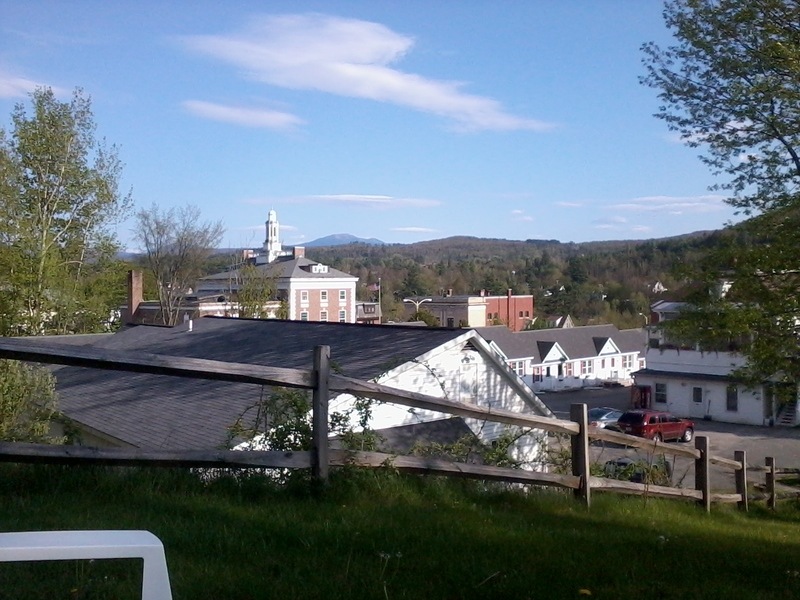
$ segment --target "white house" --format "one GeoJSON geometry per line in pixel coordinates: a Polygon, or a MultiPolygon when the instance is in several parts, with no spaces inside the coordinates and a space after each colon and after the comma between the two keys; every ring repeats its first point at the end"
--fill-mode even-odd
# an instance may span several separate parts
{"type": "MultiPolygon", "coordinates": [[[[688,303],[663,300],[651,305],[648,349],[646,355],[646,368],[634,374],[636,387],[634,391],[635,402],[644,407],[661,408],[685,417],[754,425],[797,424],[796,401],[789,402],[780,414],[774,386],[769,382],[749,388],[736,380],[733,375],[736,370],[746,365],[746,358],[737,352],[719,351],[703,351],[698,348],[682,348],[675,345],[661,325],[676,318],[689,307],[688,303]]],[[[722,281],[719,287],[723,292],[730,283],[722,281]]]]}
{"type": "MultiPolygon", "coordinates": [[[[95,347],[242,363],[310,369],[314,346],[330,345],[332,366],[344,375],[480,406],[553,417],[551,412],[475,331],[467,330],[273,320],[257,320],[207,317],[170,328],[144,325],[126,326],[117,333],[89,342],[95,347]]],[[[86,445],[168,449],[205,449],[236,445],[229,432],[236,421],[253,422],[259,401],[270,391],[259,386],[70,367],[55,369],[60,408],[86,445]]],[[[375,403],[370,427],[380,429],[450,419],[450,415],[437,414],[392,404],[375,403]]],[[[545,438],[538,431],[522,437],[512,451],[519,459],[536,463],[540,458],[545,438]]],[[[505,425],[466,419],[461,423],[483,442],[490,443],[507,430],[505,425]]],[[[352,397],[331,398],[331,410],[346,408],[352,397]]],[[[54,344],[58,339],[51,338],[41,343],[54,344]]]]}
{"type": "Polygon", "coordinates": [[[669,411],[679,416],[753,425],[772,425],[776,418],[776,404],[770,385],[760,385],[751,389],[735,381],[731,376],[732,372],[746,364],[745,358],[739,354],[728,352],[702,352],[694,350],[667,348],[648,348],[646,355],[647,367],[634,374],[640,406],[669,411]]]}
{"type": "Polygon", "coordinates": [[[613,325],[589,326],[512,332],[503,326],[476,328],[483,337],[491,341],[510,366],[535,392],[577,388],[612,383],[627,385],[632,383],[632,373],[644,367],[645,332],[641,329],[619,330],[613,325]]]}

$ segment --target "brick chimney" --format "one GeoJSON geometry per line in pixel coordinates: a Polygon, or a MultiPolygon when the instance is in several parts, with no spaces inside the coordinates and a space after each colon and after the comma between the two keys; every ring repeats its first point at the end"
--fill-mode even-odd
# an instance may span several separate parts
{"type": "Polygon", "coordinates": [[[127,308],[126,313],[123,317],[125,323],[133,323],[135,319],[135,315],[139,305],[143,299],[143,275],[141,271],[137,270],[129,270],[127,278],[127,308]]]}

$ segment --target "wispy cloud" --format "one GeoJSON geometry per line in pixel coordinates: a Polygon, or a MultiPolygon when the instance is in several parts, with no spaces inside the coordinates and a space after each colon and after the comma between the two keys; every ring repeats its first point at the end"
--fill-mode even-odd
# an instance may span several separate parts
{"type": "Polygon", "coordinates": [[[625,227],[629,220],[622,216],[611,216],[598,219],[592,221],[592,225],[597,229],[614,230],[629,229],[629,227],[625,227]]]}
{"type": "Polygon", "coordinates": [[[725,208],[725,196],[714,194],[684,197],[662,196],[655,196],[634,198],[627,202],[611,205],[610,208],[617,210],[623,210],[637,212],[657,212],[674,215],[707,213],[719,211],[725,208]]]}
{"type": "Polygon", "coordinates": [[[223,105],[197,100],[189,100],[182,103],[183,107],[190,113],[203,118],[249,127],[256,127],[280,130],[292,129],[305,123],[302,119],[292,114],[269,109],[257,109],[223,105]]]}
{"type": "MultiPolygon", "coordinates": [[[[21,98],[26,96],[37,88],[45,86],[45,84],[23,77],[16,76],[0,69],[0,98],[21,98]]],[[[53,88],[54,93],[60,95],[62,90],[53,88]]]]}
{"type": "Polygon", "coordinates": [[[420,227],[410,226],[408,227],[399,227],[391,228],[391,231],[399,232],[412,233],[434,233],[439,230],[425,227],[420,227]]]}
{"type": "Polygon", "coordinates": [[[431,199],[406,197],[397,197],[386,195],[364,194],[323,194],[319,195],[310,195],[279,198],[254,198],[246,200],[247,204],[263,205],[278,204],[293,204],[324,203],[356,206],[380,209],[404,208],[408,207],[427,208],[441,205],[440,201],[431,199]]]}
{"type": "Polygon", "coordinates": [[[580,202],[559,201],[555,203],[557,206],[569,208],[576,208],[585,206],[585,204],[580,202]]]}
{"type": "Polygon", "coordinates": [[[297,14],[254,18],[244,29],[230,34],[185,36],[180,39],[188,50],[209,56],[232,65],[252,80],[290,89],[314,90],[337,95],[391,103],[444,117],[463,130],[526,130],[541,131],[553,128],[552,124],[511,114],[496,99],[466,93],[462,82],[430,79],[420,75],[401,71],[396,66],[414,47],[414,38],[396,32],[379,23],[319,14],[297,14]]]}
{"type": "Polygon", "coordinates": [[[517,221],[530,222],[534,220],[532,216],[526,215],[524,210],[518,209],[513,209],[511,213],[513,220],[517,221]]]}

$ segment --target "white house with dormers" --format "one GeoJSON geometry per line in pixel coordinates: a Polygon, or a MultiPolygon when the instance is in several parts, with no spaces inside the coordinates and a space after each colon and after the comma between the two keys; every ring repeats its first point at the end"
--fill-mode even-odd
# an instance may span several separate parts
{"type": "Polygon", "coordinates": [[[195,292],[199,297],[216,296],[234,304],[242,281],[241,267],[247,264],[254,264],[259,271],[274,282],[277,303],[267,304],[269,318],[278,318],[282,303],[289,320],[354,323],[357,319],[356,308],[356,289],[358,278],[305,257],[305,248],[297,246],[288,250],[284,249],[280,241],[279,226],[275,210],[270,210],[266,225],[267,235],[262,249],[254,256],[235,268],[199,279],[195,292]]]}
{"type": "Polygon", "coordinates": [[[503,326],[476,328],[479,333],[493,344],[509,365],[535,392],[573,389],[610,383],[628,385],[632,383],[632,373],[644,367],[645,333],[642,329],[619,330],[613,325],[599,325],[578,327],[512,332],[503,326]]]}

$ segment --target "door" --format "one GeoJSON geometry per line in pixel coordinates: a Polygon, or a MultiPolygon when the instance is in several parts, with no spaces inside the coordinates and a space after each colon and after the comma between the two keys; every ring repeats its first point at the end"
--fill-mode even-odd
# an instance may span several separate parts
{"type": "Polygon", "coordinates": [[[705,413],[705,401],[707,397],[707,392],[702,387],[696,386],[692,388],[692,397],[689,403],[689,417],[696,419],[702,419],[705,413]]]}

